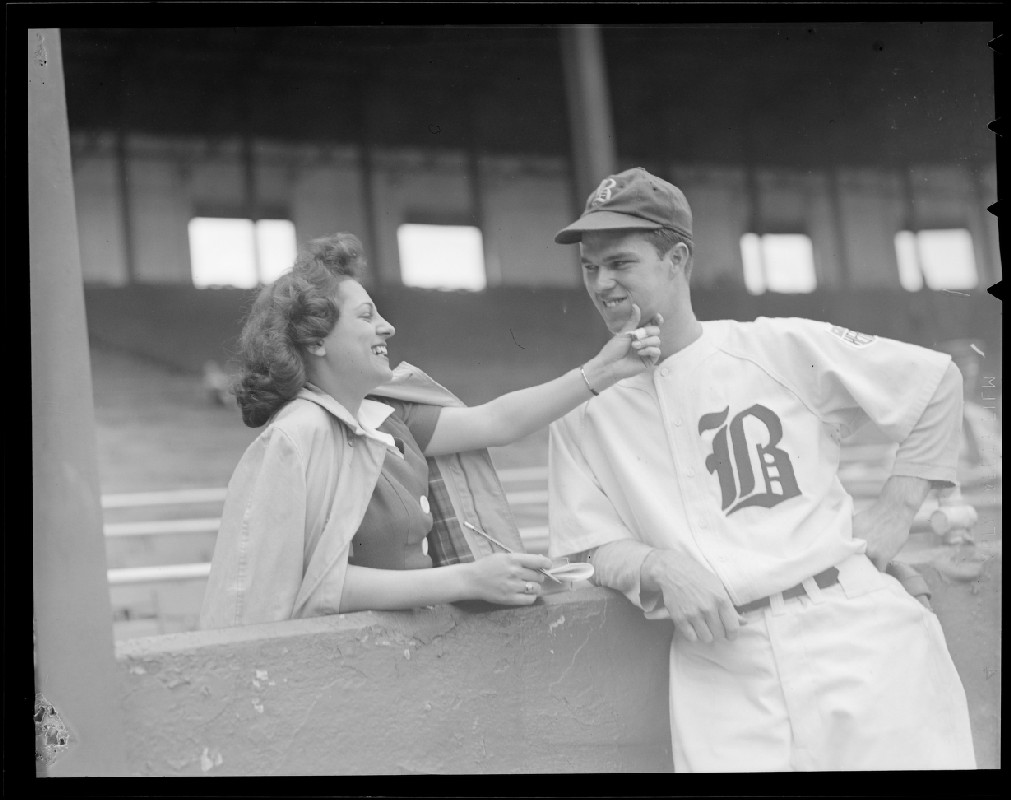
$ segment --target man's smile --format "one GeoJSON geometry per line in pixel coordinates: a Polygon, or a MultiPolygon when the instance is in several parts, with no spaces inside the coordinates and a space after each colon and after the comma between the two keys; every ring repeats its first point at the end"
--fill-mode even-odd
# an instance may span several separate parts
{"type": "Polygon", "coordinates": [[[605,298],[600,298],[600,302],[605,308],[610,309],[615,308],[628,299],[628,295],[622,295],[620,296],[605,298]]]}

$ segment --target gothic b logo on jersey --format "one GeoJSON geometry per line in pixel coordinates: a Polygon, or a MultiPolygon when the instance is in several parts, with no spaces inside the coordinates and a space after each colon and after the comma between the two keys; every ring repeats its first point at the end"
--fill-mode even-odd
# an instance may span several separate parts
{"type": "Polygon", "coordinates": [[[769,508],[801,494],[797,482],[789,454],[778,446],[783,434],[781,420],[771,409],[759,404],[755,404],[734,416],[728,423],[729,406],[722,411],[703,415],[698,422],[699,433],[715,429],[712,444],[712,453],[704,460],[708,471],[717,475],[722,495],[722,508],[728,516],[741,509],[753,506],[769,508]],[[753,452],[761,469],[762,485],[757,484],[752,459],[753,452]]]}

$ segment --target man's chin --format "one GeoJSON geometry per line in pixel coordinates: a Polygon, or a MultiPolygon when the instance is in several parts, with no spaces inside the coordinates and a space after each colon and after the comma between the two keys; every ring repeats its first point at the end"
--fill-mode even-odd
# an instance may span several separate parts
{"type": "Polygon", "coordinates": [[[601,310],[601,316],[607,328],[612,335],[619,333],[629,320],[628,315],[620,316],[601,310]]]}

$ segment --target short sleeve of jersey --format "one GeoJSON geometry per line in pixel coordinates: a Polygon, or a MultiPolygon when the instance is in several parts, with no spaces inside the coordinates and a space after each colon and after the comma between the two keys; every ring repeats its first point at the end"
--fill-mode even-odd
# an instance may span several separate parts
{"type": "Polygon", "coordinates": [[[422,452],[426,449],[431,439],[441,412],[441,406],[427,404],[406,402],[383,397],[380,401],[394,409],[393,414],[406,425],[422,452]]]}
{"type": "Polygon", "coordinates": [[[635,539],[598,483],[580,448],[580,430],[585,407],[580,407],[549,426],[549,557],[572,555],[616,540],[635,539]]]}
{"type": "Polygon", "coordinates": [[[787,386],[824,421],[837,426],[842,436],[847,436],[869,420],[893,441],[902,442],[917,423],[938,386],[950,360],[949,356],[926,348],[878,336],[866,334],[829,323],[797,318],[758,318],[753,324],[739,326],[726,345],[743,357],[753,360],[787,386]]]}

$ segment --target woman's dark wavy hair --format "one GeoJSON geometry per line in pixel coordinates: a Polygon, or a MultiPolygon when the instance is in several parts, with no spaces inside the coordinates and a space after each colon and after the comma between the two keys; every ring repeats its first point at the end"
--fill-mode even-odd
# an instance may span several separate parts
{"type": "Polygon", "coordinates": [[[292,268],[260,291],[244,323],[239,342],[239,372],[233,387],[244,423],[252,429],[264,425],[277,410],[294,398],[307,381],[306,358],[307,349],[329,334],[338,320],[339,313],[335,298],[338,286],[344,279],[357,277],[367,264],[358,237],[348,233],[337,233],[309,241],[302,248],[292,268]]]}

